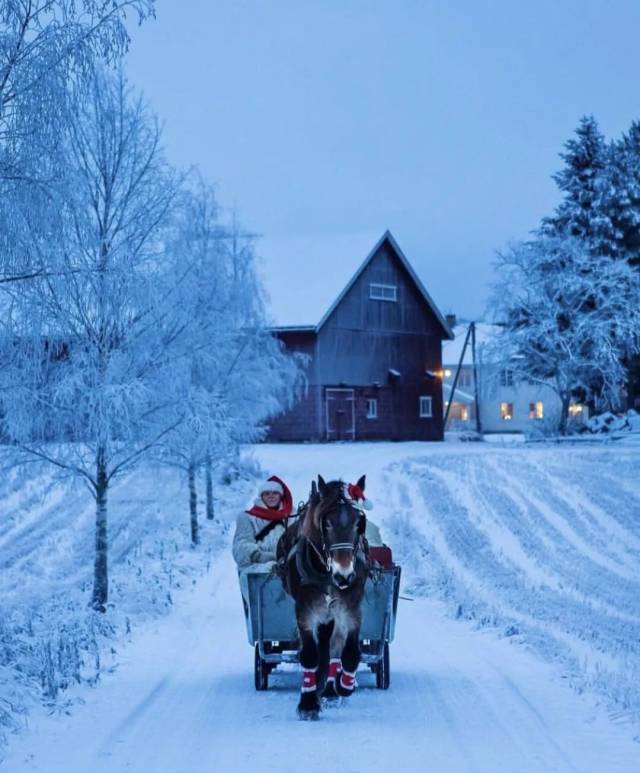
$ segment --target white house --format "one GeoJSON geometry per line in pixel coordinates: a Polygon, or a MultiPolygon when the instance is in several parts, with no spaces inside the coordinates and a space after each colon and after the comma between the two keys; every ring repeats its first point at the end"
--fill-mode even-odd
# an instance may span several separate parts
{"type": "MultiPolygon", "coordinates": [[[[476,322],[476,360],[474,368],[470,336],[452,399],[452,390],[465,339],[469,328],[469,324],[459,324],[452,328],[456,338],[452,341],[444,341],[442,354],[444,403],[445,411],[451,402],[446,430],[477,429],[476,404],[480,415],[480,427],[483,432],[531,432],[545,424],[553,425],[557,423],[561,407],[560,399],[551,387],[528,379],[510,369],[500,366],[490,354],[488,345],[497,330],[496,326],[476,322]]],[[[576,421],[584,421],[588,416],[586,406],[574,402],[570,407],[570,414],[576,421]]]]}

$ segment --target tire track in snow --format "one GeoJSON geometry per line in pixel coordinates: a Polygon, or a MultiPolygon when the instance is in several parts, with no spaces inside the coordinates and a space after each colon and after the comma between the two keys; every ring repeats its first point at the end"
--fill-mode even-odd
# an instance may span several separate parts
{"type": "MultiPolygon", "coordinates": [[[[491,484],[476,474],[471,473],[475,497],[479,503],[483,505],[483,511],[497,519],[501,518],[506,530],[512,529],[527,557],[525,561],[520,554],[513,558],[519,566],[525,570],[532,564],[540,568],[538,572],[527,572],[532,586],[544,584],[561,595],[569,597],[586,608],[592,608],[611,617],[636,625],[640,624],[640,615],[626,612],[605,599],[600,598],[594,593],[581,592],[578,588],[569,584],[568,579],[572,577],[574,566],[566,567],[566,560],[558,561],[559,534],[555,540],[541,532],[542,518],[535,519],[536,510],[519,493],[515,492],[501,472],[496,469],[491,484]],[[500,506],[491,507],[491,494],[495,495],[496,491],[500,492],[500,506]]],[[[590,564],[585,571],[591,574],[593,570],[590,564]]],[[[500,534],[500,544],[504,544],[504,536],[500,534]]],[[[566,557],[566,551],[562,551],[562,556],[566,557]]],[[[631,585],[631,592],[635,595],[631,585]]]]}
{"type": "Polygon", "coordinates": [[[509,471],[503,466],[499,465],[496,458],[489,457],[486,462],[507,481],[509,487],[515,491],[539,513],[567,543],[573,546],[578,553],[584,555],[594,564],[625,579],[632,579],[638,575],[629,567],[616,562],[613,557],[609,558],[609,549],[602,532],[589,534],[589,528],[585,528],[585,522],[578,510],[567,505],[567,502],[562,500],[553,486],[545,483],[547,476],[543,471],[539,471],[537,476],[532,474],[525,463],[519,467],[519,476],[509,471]],[[544,489],[544,497],[536,492],[544,489]],[[592,542],[597,542],[597,548],[592,542]],[[579,532],[586,531],[585,535],[579,532]],[[568,517],[562,513],[568,513],[568,517]]]}
{"type": "MultiPolygon", "coordinates": [[[[589,641],[558,625],[558,620],[549,614],[541,598],[536,605],[522,604],[520,596],[516,596],[517,604],[513,604],[505,590],[512,591],[512,584],[508,582],[496,583],[488,557],[489,551],[484,550],[481,558],[474,542],[467,542],[465,536],[471,527],[464,523],[463,512],[460,507],[452,514],[449,509],[443,508],[438,512],[440,519],[446,518],[448,525],[455,524],[446,534],[435,521],[434,512],[424,505],[424,490],[413,478],[420,477],[420,467],[414,463],[409,470],[409,476],[401,482],[406,496],[413,497],[416,511],[422,506],[422,510],[430,520],[421,517],[405,524],[404,535],[410,539],[413,530],[413,538],[419,543],[421,539],[427,538],[430,552],[437,557],[437,561],[445,575],[445,584],[440,586],[440,594],[445,589],[446,594],[466,603],[472,599],[477,608],[477,616],[490,621],[502,621],[503,627],[514,623],[527,629],[530,635],[537,631],[541,633],[558,648],[564,648],[567,656],[576,664],[582,661],[597,663],[599,668],[614,670],[619,666],[618,661],[606,651],[593,646],[589,641]],[[532,607],[537,611],[536,617],[529,611],[532,607]]],[[[437,503],[447,503],[447,489],[439,489],[437,480],[431,477],[429,481],[429,491],[438,493],[437,503]]],[[[556,606],[563,609],[558,598],[556,606]]],[[[433,470],[430,466],[429,474],[433,475],[433,470]]]]}

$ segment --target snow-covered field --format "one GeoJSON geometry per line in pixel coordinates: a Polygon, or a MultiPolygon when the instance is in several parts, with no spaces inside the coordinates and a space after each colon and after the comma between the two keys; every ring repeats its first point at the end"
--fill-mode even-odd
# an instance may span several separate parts
{"type": "MultiPolygon", "coordinates": [[[[283,770],[296,768],[325,770],[335,764],[353,772],[392,765],[410,771],[637,771],[640,706],[640,454],[636,445],[576,446],[449,444],[262,445],[253,450],[266,472],[281,474],[292,486],[296,499],[305,498],[312,476],[355,478],[366,471],[373,513],[404,572],[403,599],[392,654],[392,686],[388,692],[377,691],[367,670],[359,674],[360,690],[349,703],[324,712],[321,723],[295,722],[298,675],[289,670],[275,677],[273,690],[255,694],[252,683],[252,652],[246,641],[233,565],[227,551],[228,527],[248,487],[238,481],[199,552],[184,552],[175,541],[187,517],[177,476],[143,473],[120,487],[115,549],[123,573],[108,619],[135,621],[130,643],[123,648],[115,638],[117,671],[101,670],[98,690],[76,685],[58,695],[57,706],[71,700],[70,714],[32,709],[29,730],[11,740],[5,764],[9,772],[141,771],[193,773],[215,770],[283,770]],[[173,608],[166,616],[149,614],[154,605],[173,608]]],[[[44,495],[40,478],[30,486],[2,487],[2,609],[14,615],[55,603],[58,613],[86,577],[79,569],[91,554],[86,542],[91,510],[81,490],[61,496],[57,485],[44,495]]]]}

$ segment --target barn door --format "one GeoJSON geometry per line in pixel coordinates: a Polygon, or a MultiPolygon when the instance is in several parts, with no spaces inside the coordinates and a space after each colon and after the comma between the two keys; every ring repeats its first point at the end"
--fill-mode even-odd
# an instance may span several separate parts
{"type": "Polygon", "coordinates": [[[355,409],[354,390],[343,388],[326,388],[326,427],[328,440],[355,440],[355,409]]]}

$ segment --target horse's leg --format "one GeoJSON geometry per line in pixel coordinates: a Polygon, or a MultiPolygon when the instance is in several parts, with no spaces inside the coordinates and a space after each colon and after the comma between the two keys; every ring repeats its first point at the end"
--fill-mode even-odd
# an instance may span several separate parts
{"type": "Polygon", "coordinates": [[[339,678],[341,667],[341,657],[345,642],[345,634],[337,624],[333,628],[330,644],[330,657],[326,684],[322,696],[329,699],[337,698],[338,694],[335,688],[336,679],[339,678]]]}
{"type": "Polygon", "coordinates": [[[340,674],[340,678],[336,680],[335,689],[339,696],[346,697],[353,694],[355,686],[355,677],[361,654],[360,652],[359,637],[360,626],[359,624],[354,628],[350,629],[347,635],[341,659],[342,663],[342,670],[340,674]]]}
{"type": "Polygon", "coordinates": [[[314,635],[312,621],[312,612],[311,605],[298,602],[296,611],[299,631],[301,640],[300,663],[303,669],[303,678],[299,703],[297,709],[299,719],[310,720],[318,719],[320,708],[317,686],[318,654],[318,647],[314,635]]]}
{"type": "Polygon", "coordinates": [[[320,624],[318,627],[317,641],[318,645],[318,661],[317,684],[318,693],[322,694],[324,688],[327,680],[329,670],[330,658],[330,643],[332,634],[334,627],[334,621],[332,620],[325,624],[320,624]]]}

